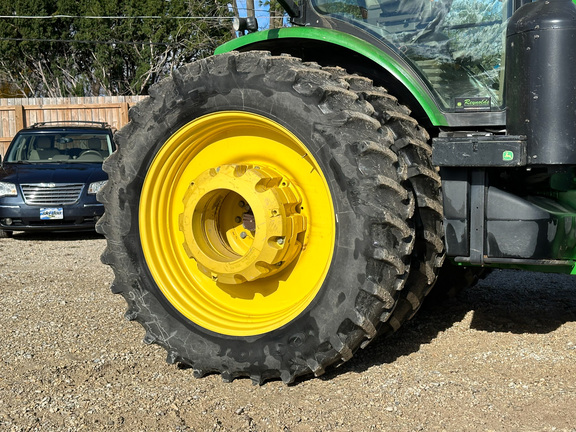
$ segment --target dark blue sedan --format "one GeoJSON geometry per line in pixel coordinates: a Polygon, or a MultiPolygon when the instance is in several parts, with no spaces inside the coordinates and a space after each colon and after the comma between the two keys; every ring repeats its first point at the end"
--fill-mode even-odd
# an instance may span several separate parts
{"type": "Polygon", "coordinates": [[[115,149],[110,126],[104,123],[88,122],[77,122],[57,123],[48,122],[38,124],[20,131],[11,142],[4,159],[0,161],[0,237],[9,237],[15,231],[93,230],[97,221],[104,213],[104,206],[96,200],[96,194],[107,181],[107,176],[102,169],[102,163],[115,149]]]}

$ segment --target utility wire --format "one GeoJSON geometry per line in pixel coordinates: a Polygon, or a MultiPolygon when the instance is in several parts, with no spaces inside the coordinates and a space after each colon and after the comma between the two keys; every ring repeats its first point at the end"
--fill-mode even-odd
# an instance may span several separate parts
{"type": "Polygon", "coordinates": [[[66,43],[96,44],[121,45],[149,45],[170,46],[174,46],[181,45],[181,43],[173,43],[153,42],[145,41],[147,42],[124,41],[110,41],[80,40],[58,39],[29,38],[4,38],[0,37],[0,41],[41,42],[66,43]]]}
{"type": "MultiPolygon", "coordinates": [[[[229,16],[220,16],[216,17],[212,16],[186,16],[188,17],[180,16],[86,16],[64,15],[36,16],[8,15],[1,15],[0,19],[57,19],[61,18],[70,19],[176,19],[180,20],[187,19],[196,19],[207,20],[213,19],[217,20],[224,19],[233,19],[229,16]]],[[[258,12],[269,12],[265,10],[258,10],[258,12]]]]}

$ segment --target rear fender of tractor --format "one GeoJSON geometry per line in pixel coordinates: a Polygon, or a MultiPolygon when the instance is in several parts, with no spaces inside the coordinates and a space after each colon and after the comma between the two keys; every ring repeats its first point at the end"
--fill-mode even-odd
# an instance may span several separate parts
{"type": "Polygon", "coordinates": [[[375,39],[368,41],[340,31],[310,27],[292,27],[253,33],[230,41],[217,49],[216,54],[234,51],[266,50],[275,55],[288,54],[309,62],[315,62],[323,66],[336,66],[344,68],[350,74],[357,74],[373,81],[374,85],[384,87],[403,104],[410,108],[412,117],[416,118],[424,127],[448,125],[448,120],[436,102],[430,89],[406,60],[380,41],[375,39]]]}

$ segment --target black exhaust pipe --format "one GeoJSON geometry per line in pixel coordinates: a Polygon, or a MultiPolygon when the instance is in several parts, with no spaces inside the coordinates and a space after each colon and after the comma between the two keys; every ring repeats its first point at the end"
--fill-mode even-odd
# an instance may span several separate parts
{"type": "Polygon", "coordinates": [[[576,5],[570,0],[540,0],[523,6],[512,16],[507,28],[505,69],[506,81],[505,94],[507,106],[507,131],[509,135],[524,135],[527,139],[528,165],[576,165],[576,5]]]}

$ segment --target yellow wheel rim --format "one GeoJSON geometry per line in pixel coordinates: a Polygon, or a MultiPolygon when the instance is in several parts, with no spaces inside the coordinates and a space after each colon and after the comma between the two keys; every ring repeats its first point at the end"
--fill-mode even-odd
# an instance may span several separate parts
{"type": "Polygon", "coordinates": [[[268,118],[251,113],[230,111],[207,115],[188,123],[167,140],[155,157],[144,180],[139,207],[139,221],[142,249],[153,278],[168,301],[183,315],[200,326],[218,333],[236,336],[258,335],[276,329],[295,319],[312,301],[320,289],[330,266],[335,242],[335,218],[328,184],[317,162],[303,143],[285,128],[268,118]]]}

